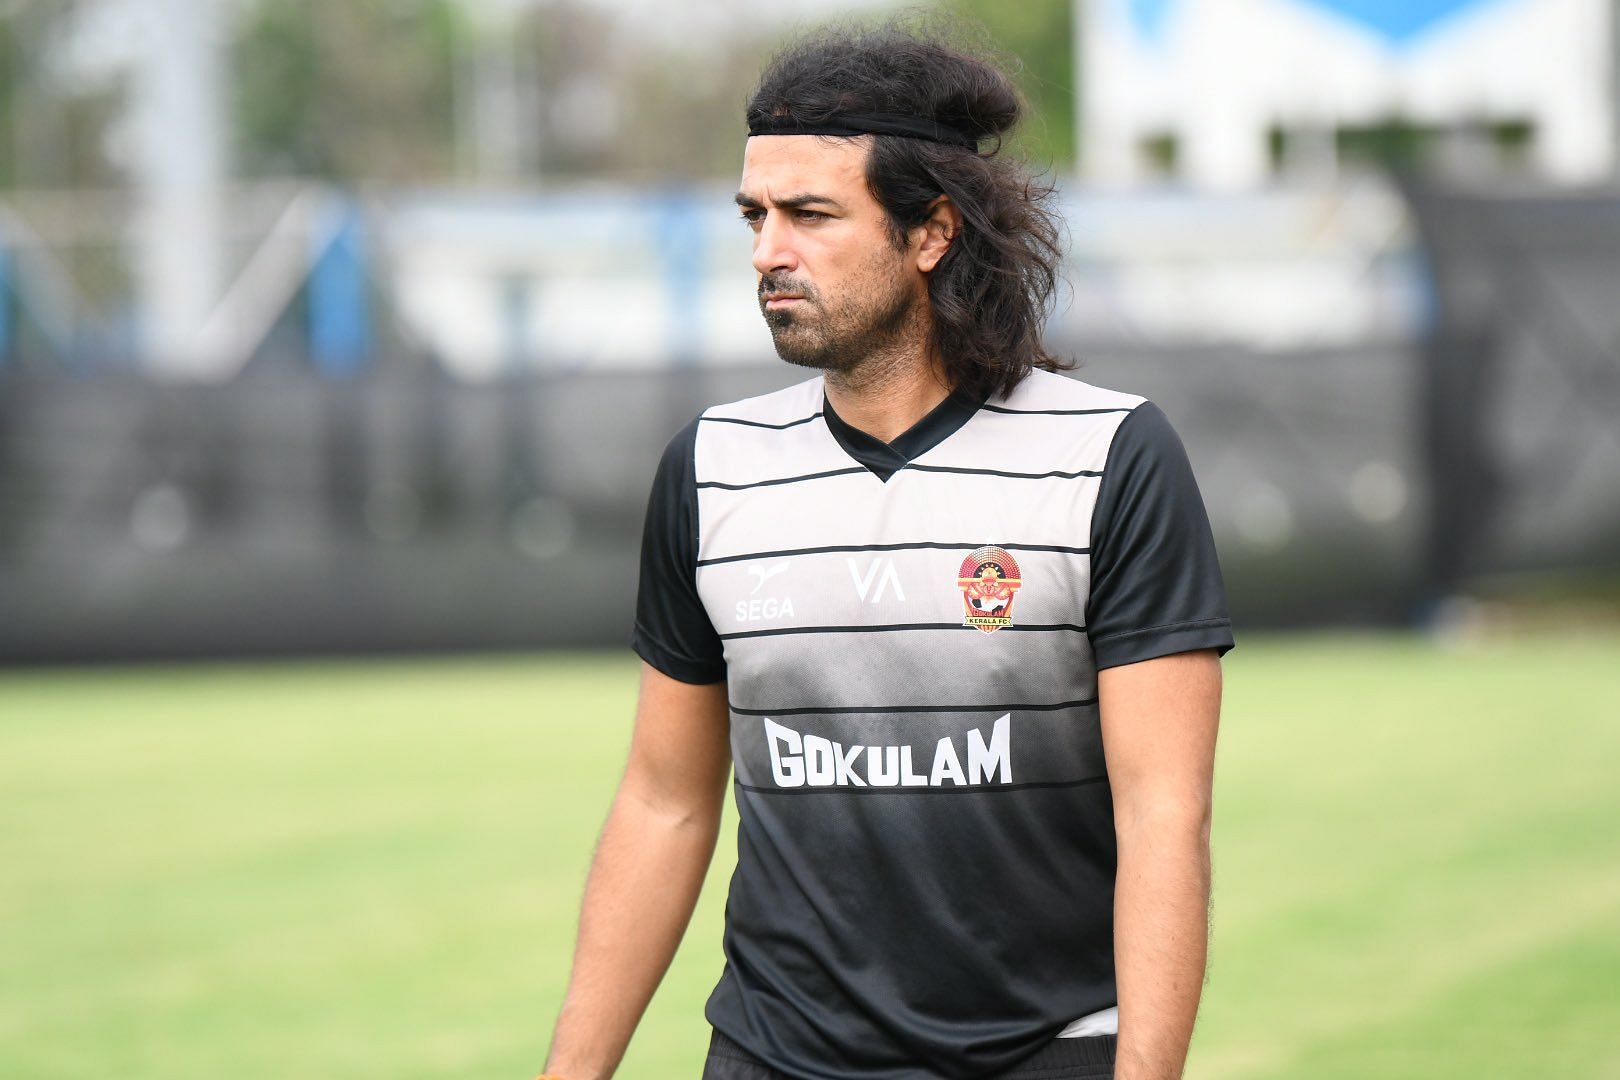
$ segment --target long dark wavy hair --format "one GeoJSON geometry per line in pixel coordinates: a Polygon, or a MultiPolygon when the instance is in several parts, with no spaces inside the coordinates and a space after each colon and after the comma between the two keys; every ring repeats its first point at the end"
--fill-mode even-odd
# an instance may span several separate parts
{"type": "Polygon", "coordinates": [[[1036,178],[1025,163],[1003,153],[1003,141],[1027,109],[1017,88],[972,27],[959,21],[904,16],[874,25],[840,24],[817,30],[787,45],[768,63],[746,105],[747,121],[782,115],[810,125],[842,113],[898,113],[930,119],[976,136],[979,150],[912,137],[875,135],[865,169],[868,187],[887,214],[895,248],[905,250],[908,231],[928,220],[930,203],[943,193],[962,214],[962,227],[928,277],[933,343],[954,389],[978,396],[1009,393],[1032,369],[1065,370],[1075,366],[1046,352],[1041,335],[1060,278],[1061,222],[1052,206],[1053,185],[1036,178]]]}

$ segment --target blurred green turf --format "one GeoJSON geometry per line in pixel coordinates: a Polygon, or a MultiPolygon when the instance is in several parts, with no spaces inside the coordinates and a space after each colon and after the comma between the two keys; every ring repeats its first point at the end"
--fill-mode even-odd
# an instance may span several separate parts
{"type": "MultiPolygon", "coordinates": [[[[634,657],[569,656],[0,673],[0,1076],[166,1078],[530,1077],[538,1070],[566,977],[578,899],[592,843],[621,765],[634,697],[634,657]]],[[[1620,1077],[1620,637],[1548,637],[1449,651],[1403,637],[1249,637],[1228,657],[1215,824],[1215,930],[1211,974],[1187,1075],[1193,1078],[1620,1077]]],[[[707,1037],[700,1010],[720,967],[719,926],[735,831],[731,818],[694,925],[619,1074],[627,1080],[696,1077],[707,1037]]]]}

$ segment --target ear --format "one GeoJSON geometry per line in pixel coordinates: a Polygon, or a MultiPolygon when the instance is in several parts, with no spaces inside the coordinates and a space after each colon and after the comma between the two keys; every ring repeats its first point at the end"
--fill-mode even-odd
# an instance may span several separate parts
{"type": "Polygon", "coordinates": [[[949,248],[952,241],[960,232],[962,221],[961,213],[948,196],[941,194],[929,204],[929,216],[922,224],[911,230],[913,243],[919,243],[916,257],[918,269],[925,273],[932,271],[949,248]]]}

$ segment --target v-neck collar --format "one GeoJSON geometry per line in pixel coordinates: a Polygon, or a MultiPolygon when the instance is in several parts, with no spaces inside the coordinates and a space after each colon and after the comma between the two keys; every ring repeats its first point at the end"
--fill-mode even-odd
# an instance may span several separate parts
{"type": "Polygon", "coordinates": [[[885,482],[899,469],[941,442],[963,426],[989,398],[973,397],[959,390],[953,392],[909,428],[887,443],[851,425],[836,414],[824,390],[822,407],[826,424],[835,439],[852,458],[885,482]]]}

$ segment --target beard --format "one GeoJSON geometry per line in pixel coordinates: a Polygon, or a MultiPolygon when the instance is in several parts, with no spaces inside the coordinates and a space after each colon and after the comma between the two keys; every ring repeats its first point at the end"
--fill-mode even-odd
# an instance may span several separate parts
{"type": "Polygon", "coordinates": [[[787,278],[767,276],[761,279],[760,293],[783,291],[799,293],[805,298],[796,305],[769,311],[762,298],[759,303],[779,357],[790,364],[844,374],[853,372],[872,356],[888,352],[911,335],[920,300],[900,275],[875,274],[859,276],[843,295],[830,301],[815,290],[797,285],[787,278]]]}

